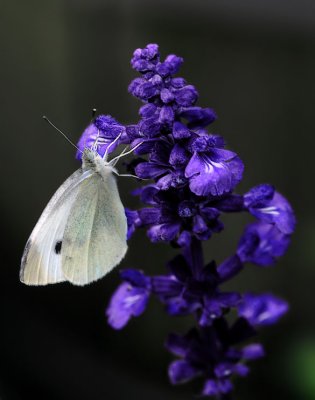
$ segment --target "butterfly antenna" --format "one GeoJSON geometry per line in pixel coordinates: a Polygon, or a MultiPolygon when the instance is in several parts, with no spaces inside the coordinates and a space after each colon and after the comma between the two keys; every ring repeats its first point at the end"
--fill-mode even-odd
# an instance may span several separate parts
{"type": "Polygon", "coordinates": [[[51,126],[61,134],[67,141],[79,151],[82,153],[82,152],[69,138],[69,137],[58,128],[45,116],[41,117],[51,126]]]}

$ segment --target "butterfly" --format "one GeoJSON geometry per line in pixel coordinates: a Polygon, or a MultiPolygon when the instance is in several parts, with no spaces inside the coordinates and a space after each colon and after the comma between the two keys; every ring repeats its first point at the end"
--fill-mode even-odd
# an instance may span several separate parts
{"type": "MultiPolygon", "coordinates": [[[[72,174],[59,188],[47,205],[31,234],[25,247],[21,263],[20,280],[27,285],[44,285],[67,281],[80,286],[88,284],[101,278],[113,269],[125,256],[127,249],[127,221],[123,205],[120,198],[114,173],[119,175],[114,166],[121,156],[131,153],[138,145],[129,151],[125,152],[108,162],[107,158],[108,146],[103,158],[96,152],[96,148],[85,148],[82,154],[82,167],[72,174]]],[[[112,143],[117,142],[118,136],[112,143]]]]}

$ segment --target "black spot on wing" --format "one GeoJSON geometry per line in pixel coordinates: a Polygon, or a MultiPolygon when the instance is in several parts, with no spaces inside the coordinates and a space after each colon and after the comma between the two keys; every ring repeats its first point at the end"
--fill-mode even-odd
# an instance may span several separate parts
{"type": "Polygon", "coordinates": [[[56,254],[60,254],[62,246],[62,241],[57,241],[55,245],[55,249],[54,249],[56,254]]]}

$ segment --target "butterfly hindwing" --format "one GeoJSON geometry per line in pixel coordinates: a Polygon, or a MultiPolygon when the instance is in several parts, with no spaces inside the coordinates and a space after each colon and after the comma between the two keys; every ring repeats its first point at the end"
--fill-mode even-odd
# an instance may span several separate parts
{"type": "Polygon", "coordinates": [[[105,176],[95,173],[90,179],[81,183],[79,192],[73,205],[65,228],[62,248],[61,252],[63,273],[67,280],[78,285],[83,285],[92,282],[101,278],[119,263],[126,253],[127,247],[126,237],[127,231],[127,224],[124,209],[120,199],[115,178],[114,178],[111,172],[105,176]]]}

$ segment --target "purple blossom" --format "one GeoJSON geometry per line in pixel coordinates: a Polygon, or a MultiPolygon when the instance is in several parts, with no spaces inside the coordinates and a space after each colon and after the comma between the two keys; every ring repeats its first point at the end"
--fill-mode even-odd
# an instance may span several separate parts
{"type": "Polygon", "coordinates": [[[131,60],[131,64],[134,69],[140,72],[144,72],[152,70],[155,66],[159,60],[159,56],[158,45],[154,44],[149,44],[143,49],[136,49],[134,52],[133,57],[131,60]]]}
{"type": "Polygon", "coordinates": [[[171,334],[166,343],[167,349],[180,358],[171,363],[168,370],[170,380],[174,384],[185,383],[197,377],[201,377],[205,378],[202,394],[208,396],[219,398],[231,392],[233,388],[231,380],[234,374],[243,377],[247,376],[249,369],[244,362],[258,358],[264,355],[263,349],[260,345],[239,347],[240,344],[255,333],[245,320],[240,319],[236,321],[232,327],[229,327],[223,318],[217,318],[211,326],[198,329],[193,329],[183,336],[171,334]]]}
{"type": "Polygon", "coordinates": [[[193,107],[185,107],[187,108],[182,108],[179,112],[179,116],[182,118],[186,119],[188,122],[187,126],[192,129],[200,127],[204,127],[210,124],[216,120],[217,118],[216,114],[214,110],[209,108],[193,107]]]}
{"type": "Polygon", "coordinates": [[[274,265],[277,258],[284,255],[290,243],[290,235],[287,235],[278,230],[276,226],[262,222],[256,222],[247,226],[239,242],[237,253],[242,262],[248,262],[256,264],[260,266],[265,266],[274,265]]]}
{"type": "Polygon", "coordinates": [[[228,150],[223,149],[223,144],[219,137],[211,136],[199,136],[192,141],[191,148],[193,151],[193,155],[186,167],[185,171],[185,175],[189,180],[189,186],[191,191],[197,195],[202,196],[219,196],[232,191],[242,178],[243,168],[243,164],[236,154],[228,150]]]}
{"type": "Polygon", "coordinates": [[[125,127],[117,122],[114,118],[109,115],[99,115],[85,130],[81,136],[79,141],[77,145],[80,151],[77,152],[76,157],[81,160],[83,150],[86,147],[92,147],[97,146],[97,152],[102,156],[104,155],[107,148],[119,134],[121,136],[120,140],[110,147],[109,152],[110,153],[115,150],[120,143],[128,143],[129,139],[126,133],[125,127]]]}
{"type": "Polygon", "coordinates": [[[127,234],[127,239],[129,240],[135,231],[138,225],[139,227],[141,223],[139,216],[139,213],[136,211],[131,210],[127,208],[125,208],[125,212],[127,220],[128,229],[127,234]]]}
{"type": "Polygon", "coordinates": [[[247,262],[264,267],[275,264],[276,260],[286,252],[295,226],[295,217],[289,202],[269,184],[257,185],[243,195],[233,192],[243,176],[244,166],[238,155],[227,147],[223,137],[210,133],[207,127],[217,119],[214,109],[201,107],[196,104],[199,96],[197,89],[183,78],[176,75],[179,71],[184,59],[172,54],[161,60],[158,45],[150,44],[144,48],[135,50],[131,62],[132,68],[141,74],[130,83],[128,91],[142,102],[139,112],[139,120],[132,124],[124,126],[108,115],[99,115],[84,131],[78,144],[79,149],[92,146],[102,155],[113,150],[121,144],[136,146],[135,157],[127,166],[129,172],[150,182],[134,191],[143,205],[139,210],[126,209],[128,240],[137,228],[145,228],[151,242],[168,242],[180,252],[167,265],[167,271],[154,276],[147,276],[143,272],[131,269],[123,271],[121,275],[123,281],[114,293],[107,310],[108,323],[115,329],[122,329],[131,318],[143,313],[152,294],[164,305],[168,315],[177,316],[193,314],[197,325],[185,335],[170,335],[166,344],[167,349],[177,357],[169,366],[169,378],[173,384],[184,383],[198,377],[203,379],[202,395],[219,399],[228,399],[233,388],[232,380],[234,376],[246,377],[249,371],[247,362],[263,357],[264,351],[262,345],[256,342],[243,344],[257,335],[259,328],[277,322],[288,309],[287,303],[270,294],[255,294],[223,290],[221,286],[242,271],[247,262]],[[246,227],[239,241],[236,252],[217,265],[215,261],[204,262],[202,243],[223,230],[224,226],[220,219],[223,213],[247,212],[257,219],[246,227]],[[227,314],[234,309],[234,321],[227,323],[227,314]]]}
{"type": "Polygon", "coordinates": [[[194,275],[184,256],[178,254],[168,265],[170,272],[168,275],[156,276],[151,278],[152,291],[166,306],[167,312],[171,315],[186,315],[190,313],[195,313],[200,325],[203,326],[210,325],[214,319],[222,316],[223,312],[232,307],[236,307],[240,300],[240,294],[232,292],[221,292],[218,287],[220,279],[214,262],[200,268],[197,274],[194,275]]]}
{"type": "Polygon", "coordinates": [[[150,196],[147,195],[147,189],[144,188],[142,194],[144,194],[141,198],[152,206],[148,208],[139,209],[139,215],[142,226],[149,226],[148,235],[152,242],[167,241],[175,241],[182,247],[190,243],[192,237],[202,240],[207,240],[211,237],[213,233],[218,233],[223,229],[223,225],[219,218],[220,214],[220,210],[214,207],[212,199],[199,198],[185,189],[179,190],[160,190],[158,185],[153,188],[149,186],[149,192],[150,196]]]}
{"type": "Polygon", "coordinates": [[[142,314],[146,308],[150,292],[148,279],[139,271],[133,270],[125,270],[121,275],[124,281],[117,289],[113,295],[107,310],[108,323],[115,329],[122,329],[127,324],[131,317],[136,317],[142,314]]]}
{"type": "Polygon", "coordinates": [[[244,204],[251,214],[253,215],[258,219],[267,223],[274,224],[280,232],[286,235],[292,234],[294,230],[296,221],[292,208],[287,200],[282,195],[275,191],[271,185],[263,184],[253,188],[244,195],[244,204]]]}
{"type": "Polygon", "coordinates": [[[278,298],[271,294],[266,294],[258,295],[247,293],[243,298],[242,302],[239,304],[238,309],[239,316],[246,318],[251,325],[257,327],[269,325],[276,323],[288,310],[288,304],[283,300],[278,298]]]}

